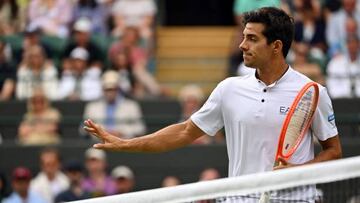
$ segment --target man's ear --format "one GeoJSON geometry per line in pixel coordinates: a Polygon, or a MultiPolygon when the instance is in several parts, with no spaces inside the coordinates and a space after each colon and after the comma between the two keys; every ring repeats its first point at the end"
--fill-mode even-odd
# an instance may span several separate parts
{"type": "Polygon", "coordinates": [[[274,53],[278,54],[276,53],[280,53],[282,52],[283,44],[281,40],[275,40],[272,44],[274,52],[274,53]]]}

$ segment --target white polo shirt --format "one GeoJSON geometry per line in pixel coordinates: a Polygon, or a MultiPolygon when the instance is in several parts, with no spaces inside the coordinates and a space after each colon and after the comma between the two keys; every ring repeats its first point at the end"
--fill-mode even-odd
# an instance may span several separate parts
{"type": "MultiPolygon", "coordinates": [[[[254,73],[244,76],[228,78],[218,84],[202,108],[191,116],[191,120],[202,130],[206,133],[213,136],[216,132],[225,127],[226,138],[229,163],[229,168],[228,175],[231,177],[272,170],[276,152],[280,132],[287,112],[298,92],[310,79],[290,67],[286,73],[276,82],[268,86],[256,78],[254,73]]],[[[335,122],[334,115],[330,99],[324,87],[320,85],[320,91],[319,102],[311,128],[305,137],[297,150],[289,161],[291,163],[303,163],[314,158],[314,149],[312,135],[323,141],[338,134],[335,122]]]]}

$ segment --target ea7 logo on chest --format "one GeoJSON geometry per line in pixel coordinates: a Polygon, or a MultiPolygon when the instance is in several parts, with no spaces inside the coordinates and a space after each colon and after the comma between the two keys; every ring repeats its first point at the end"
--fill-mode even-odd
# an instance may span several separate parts
{"type": "Polygon", "coordinates": [[[279,111],[280,115],[286,115],[288,112],[290,108],[291,107],[280,106],[279,111]]]}

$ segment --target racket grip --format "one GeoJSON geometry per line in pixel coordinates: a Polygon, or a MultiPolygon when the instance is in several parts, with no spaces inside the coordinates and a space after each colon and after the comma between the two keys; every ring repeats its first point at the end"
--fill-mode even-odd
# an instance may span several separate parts
{"type": "Polygon", "coordinates": [[[269,192],[264,192],[263,194],[262,192],[260,199],[259,198],[259,203],[269,203],[270,201],[270,196],[269,192]]]}

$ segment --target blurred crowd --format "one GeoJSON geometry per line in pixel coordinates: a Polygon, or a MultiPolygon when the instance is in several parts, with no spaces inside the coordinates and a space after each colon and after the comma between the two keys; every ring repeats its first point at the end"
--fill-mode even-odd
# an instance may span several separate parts
{"type": "MultiPolygon", "coordinates": [[[[19,203],[23,202],[34,203],[59,203],[104,196],[117,194],[121,194],[136,191],[136,178],[135,173],[129,166],[123,165],[119,165],[109,169],[107,162],[107,156],[104,151],[92,148],[87,149],[84,154],[84,160],[69,160],[63,161],[59,152],[54,148],[44,148],[39,155],[40,170],[37,174],[33,174],[29,168],[22,166],[14,168],[9,179],[0,173],[0,201],[4,203],[19,203]],[[8,190],[11,184],[13,191],[8,190]]],[[[205,168],[200,172],[198,181],[206,181],[221,178],[220,172],[214,168],[205,168]]],[[[182,184],[181,178],[173,175],[163,176],[163,180],[159,181],[159,187],[168,187],[182,184]]]]}
{"type": "MultiPolygon", "coordinates": [[[[167,88],[158,83],[154,76],[156,37],[155,32],[157,8],[156,0],[0,0],[0,101],[18,100],[27,101],[27,110],[18,128],[17,142],[22,145],[45,145],[61,143],[61,134],[58,128],[62,118],[61,112],[50,104],[54,101],[86,101],[83,119],[89,118],[103,125],[107,130],[120,137],[127,139],[142,135],[146,132],[141,109],[137,100],[170,96],[167,88]]],[[[287,59],[290,65],[295,69],[327,87],[331,98],[352,98],[360,96],[360,59],[359,55],[360,19],[360,0],[264,0],[260,1],[234,0],[234,13],[236,30],[229,55],[228,76],[251,74],[254,70],[243,65],[242,53],[238,47],[242,39],[241,17],[244,12],[263,6],[275,6],[283,8],[295,19],[295,40],[287,59]]],[[[60,156],[55,149],[47,149],[40,154],[41,170],[35,177],[27,167],[19,167],[14,170],[10,180],[14,192],[10,195],[5,188],[6,184],[3,175],[0,182],[1,190],[0,199],[9,195],[4,202],[9,203],[26,198],[30,202],[60,202],[132,191],[135,187],[135,175],[128,166],[115,167],[109,175],[106,169],[106,156],[103,152],[90,149],[85,154],[86,159],[83,163],[76,160],[65,160],[62,168],[60,156]]],[[[178,99],[182,109],[180,122],[184,121],[200,108],[206,97],[199,85],[191,84],[179,90],[178,99]]],[[[222,143],[225,136],[220,132],[215,137],[203,136],[193,144],[222,143]]],[[[161,185],[166,186],[181,184],[180,178],[173,176],[167,176],[161,185]]],[[[219,178],[219,173],[214,169],[207,169],[200,179],[219,178]]],[[[89,137],[79,125],[79,134],[84,137],[89,137]]]]}

